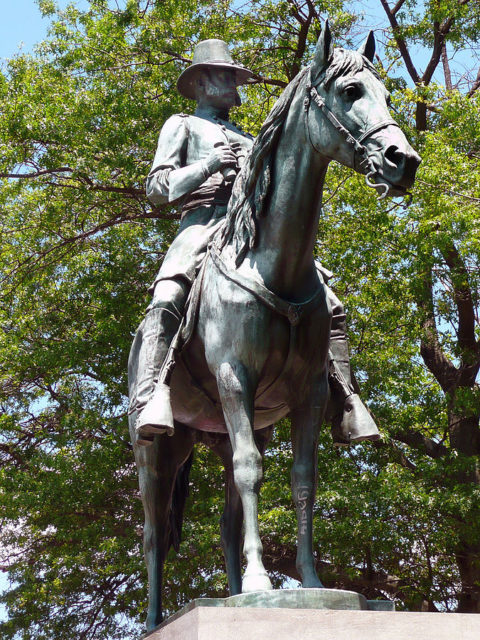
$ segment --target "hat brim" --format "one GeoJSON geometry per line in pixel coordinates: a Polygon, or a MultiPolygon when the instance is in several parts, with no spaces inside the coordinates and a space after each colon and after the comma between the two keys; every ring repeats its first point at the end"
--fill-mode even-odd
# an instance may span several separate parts
{"type": "Polygon", "coordinates": [[[177,89],[183,96],[195,100],[195,90],[194,81],[199,71],[203,69],[214,68],[230,70],[236,72],[236,86],[242,85],[248,82],[249,79],[253,77],[253,72],[247,68],[224,62],[207,62],[201,63],[193,64],[182,72],[177,81],[177,89]]]}

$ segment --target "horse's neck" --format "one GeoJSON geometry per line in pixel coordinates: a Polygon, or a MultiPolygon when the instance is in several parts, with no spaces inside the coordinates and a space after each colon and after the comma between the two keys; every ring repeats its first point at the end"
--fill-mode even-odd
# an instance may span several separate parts
{"type": "Polygon", "coordinates": [[[273,179],[266,214],[259,222],[259,242],[257,248],[250,253],[248,263],[253,264],[267,286],[274,291],[288,299],[301,299],[309,294],[316,276],[313,259],[313,255],[320,212],[324,179],[329,160],[321,156],[313,150],[306,129],[303,103],[304,93],[302,82],[293,100],[277,148],[273,166],[273,179]]]}

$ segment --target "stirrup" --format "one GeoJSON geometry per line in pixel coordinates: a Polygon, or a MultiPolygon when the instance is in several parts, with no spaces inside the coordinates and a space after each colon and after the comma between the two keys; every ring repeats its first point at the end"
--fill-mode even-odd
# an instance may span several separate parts
{"type": "Polygon", "coordinates": [[[159,381],[152,396],[143,409],[137,419],[135,427],[138,445],[148,446],[153,443],[153,436],[157,435],[166,434],[170,436],[174,436],[174,420],[170,400],[170,390],[169,386],[159,381]]]}
{"type": "Polygon", "coordinates": [[[379,440],[381,436],[373,419],[358,394],[352,394],[345,399],[343,411],[332,419],[332,434],[335,446],[343,446],[358,443],[365,440],[375,441],[379,440]]]}

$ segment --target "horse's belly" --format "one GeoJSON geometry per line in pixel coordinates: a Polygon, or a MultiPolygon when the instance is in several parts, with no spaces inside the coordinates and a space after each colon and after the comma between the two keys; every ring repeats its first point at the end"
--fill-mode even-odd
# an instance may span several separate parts
{"type": "MultiPolygon", "coordinates": [[[[220,401],[217,393],[208,392],[202,382],[202,387],[193,379],[182,359],[179,359],[172,379],[171,388],[173,402],[172,403],[174,418],[181,423],[201,431],[214,432],[227,432],[226,426],[220,401]]],[[[260,398],[255,404],[254,429],[262,429],[275,423],[287,415],[289,411],[289,407],[286,402],[277,399],[264,394],[259,394],[260,398]]]]}
{"type": "MultiPolygon", "coordinates": [[[[290,327],[285,319],[278,317],[278,321],[282,326],[276,328],[279,333],[276,343],[275,356],[266,362],[265,372],[258,385],[255,400],[254,429],[261,429],[271,425],[285,417],[300,398],[324,365],[325,355],[321,353],[319,335],[313,335],[308,325],[314,324],[314,317],[304,324],[305,336],[299,331],[293,345],[288,338],[290,327]]],[[[173,412],[175,420],[198,430],[210,432],[227,432],[225,421],[214,376],[209,371],[200,342],[197,337],[179,359],[172,378],[172,388],[173,412]]]]}

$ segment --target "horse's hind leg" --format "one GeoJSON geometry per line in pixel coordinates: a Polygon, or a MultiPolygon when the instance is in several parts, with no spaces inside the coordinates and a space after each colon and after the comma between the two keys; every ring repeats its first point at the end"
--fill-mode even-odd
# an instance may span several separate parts
{"type": "Polygon", "coordinates": [[[253,432],[254,388],[246,368],[242,364],[223,362],[217,373],[217,384],[233,451],[233,473],[235,486],[240,496],[243,509],[245,526],[244,549],[247,565],[242,584],[242,592],[268,590],[273,587],[262,563],[262,549],[258,526],[258,496],[263,476],[262,469],[262,457],[255,443],[253,432]]]}
{"type": "Polygon", "coordinates": [[[130,417],[136,463],[138,471],[140,491],[145,513],[144,536],[144,551],[148,575],[149,593],[148,610],[146,624],[147,630],[151,630],[163,621],[162,606],[162,583],[164,562],[169,549],[178,537],[179,532],[175,530],[175,524],[181,527],[181,514],[172,514],[172,497],[178,470],[188,458],[194,445],[194,437],[192,432],[177,423],[174,437],[156,436],[152,445],[148,447],[137,445],[134,428],[136,416],[134,412],[130,417]]]}
{"type": "MultiPolygon", "coordinates": [[[[233,458],[232,447],[228,436],[220,436],[208,445],[221,458],[225,471],[225,507],[220,521],[221,531],[221,540],[225,561],[230,595],[236,595],[242,592],[241,567],[241,546],[243,515],[242,502],[234,483],[233,458]]],[[[269,427],[254,432],[255,441],[258,449],[262,456],[272,435],[273,427],[269,427]]]]}
{"type": "Polygon", "coordinates": [[[313,554],[313,508],[316,490],[318,437],[328,393],[328,382],[325,374],[319,382],[313,385],[312,397],[305,405],[290,412],[292,428],[293,463],[291,475],[292,492],[297,514],[297,552],[296,565],[301,577],[303,587],[323,587],[316,572],[313,554]]]}

